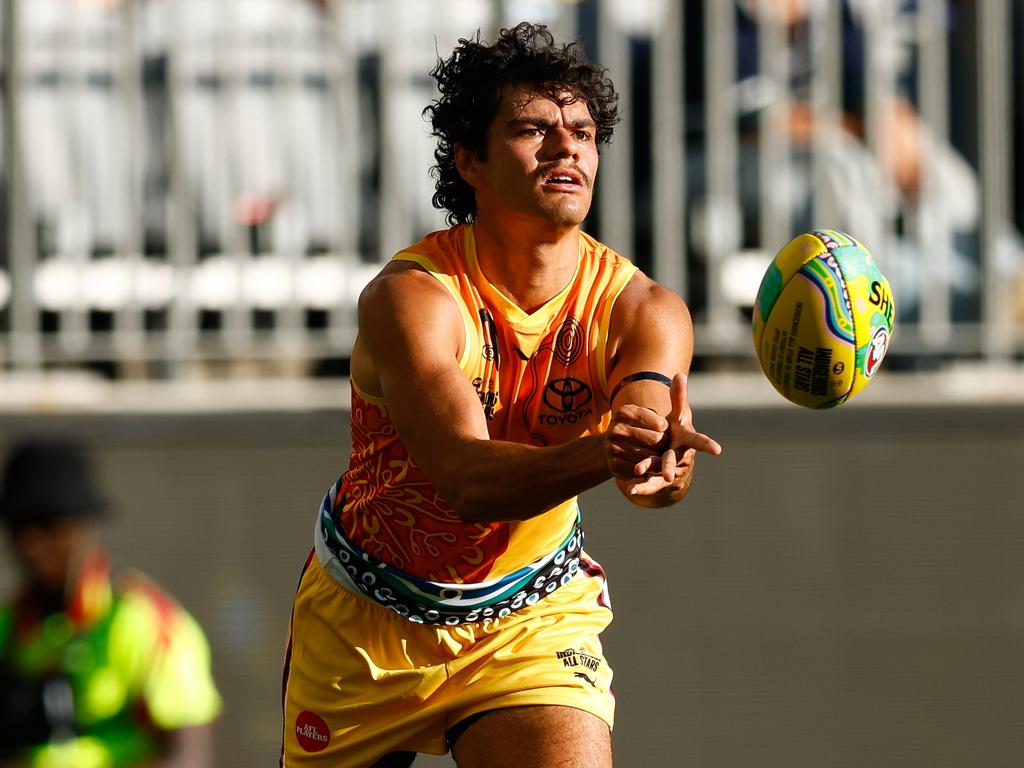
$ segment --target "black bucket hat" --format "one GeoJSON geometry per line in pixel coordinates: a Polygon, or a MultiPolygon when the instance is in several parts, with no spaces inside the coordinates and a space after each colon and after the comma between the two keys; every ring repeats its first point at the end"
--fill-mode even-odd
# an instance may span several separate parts
{"type": "Polygon", "coordinates": [[[13,530],[33,526],[46,526],[60,520],[97,518],[103,516],[108,508],[107,501],[95,486],[91,466],[83,448],[73,441],[61,439],[34,439],[17,443],[12,447],[6,462],[0,493],[0,520],[13,530]]]}

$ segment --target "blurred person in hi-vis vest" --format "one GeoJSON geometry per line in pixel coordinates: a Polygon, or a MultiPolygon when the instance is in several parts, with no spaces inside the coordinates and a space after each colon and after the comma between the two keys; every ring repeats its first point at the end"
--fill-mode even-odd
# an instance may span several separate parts
{"type": "Polygon", "coordinates": [[[0,489],[0,515],[24,580],[18,594],[0,607],[0,766],[40,768],[111,768],[129,766],[202,768],[211,765],[212,723],[221,710],[221,698],[211,676],[210,650],[202,629],[177,601],[140,573],[130,570],[112,577],[110,557],[99,544],[97,521],[110,509],[96,485],[83,447],[63,439],[32,439],[11,446],[0,489]]]}

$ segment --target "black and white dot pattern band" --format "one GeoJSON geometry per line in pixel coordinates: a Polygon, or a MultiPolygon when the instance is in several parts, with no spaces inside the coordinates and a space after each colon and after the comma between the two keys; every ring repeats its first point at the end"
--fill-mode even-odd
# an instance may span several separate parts
{"type": "Polygon", "coordinates": [[[543,598],[569,582],[579,571],[584,536],[578,508],[574,524],[558,547],[537,561],[496,579],[481,583],[442,583],[425,580],[378,561],[344,536],[335,517],[336,503],[341,483],[340,479],[324,497],[318,517],[316,536],[318,551],[321,541],[330,559],[327,569],[346,588],[359,593],[415,623],[454,625],[504,617],[543,598]]]}

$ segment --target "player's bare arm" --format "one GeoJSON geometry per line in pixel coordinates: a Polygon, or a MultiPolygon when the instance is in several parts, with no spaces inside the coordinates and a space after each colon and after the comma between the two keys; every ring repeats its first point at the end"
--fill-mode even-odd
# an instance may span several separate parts
{"type": "Polygon", "coordinates": [[[633,503],[642,506],[660,507],[678,502],[688,493],[692,480],[695,458],[698,451],[716,455],[721,453],[721,446],[708,436],[695,430],[686,390],[687,377],[693,354],[692,322],[686,305],[677,295],[638,272],[623,291],[613,312],[611,329],[613,342],[609,364],[609,385],[614,389],[612,420],[606,435],[609,467],[621,492],[633,503]],[[655,437],[653,450],[645,453],[644,448],[655,437]]]}
{"type": "Polygon", "coordinates": [[[601,435],[584,437],[559,446],[543,448],[489,439],[485,418],[477,394],[457,364],[465,336],[461,314],[449,294],[435,279],[413,265],[394,263],[365,288],[359,302],[360,340],[353,356],[353,371],[373,369],[392,419],[411,457],[421,466],[440,493],[467,523],[528,519],[610,478],[601,435]]]}

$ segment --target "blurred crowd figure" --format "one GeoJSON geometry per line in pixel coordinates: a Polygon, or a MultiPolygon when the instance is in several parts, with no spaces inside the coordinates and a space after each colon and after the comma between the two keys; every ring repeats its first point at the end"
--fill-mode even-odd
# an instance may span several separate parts
{"type": "Polygon", "coordinates": [[[0,490],[0,516],[24,582],[13,600],[0,605],[0,767],[5,768],[115,768],[144,765],[148,768],[208,768],[213,765],[213,723],[221,710],[221,698],[212,678],[209,644],[197,621],[171,596],[140,572],[128,569],[113,576],[111,558],[99,542],[97,523],[110,506],[95,481],[85,448],[67,439],[27,439],[10,447],[0,490]]]}
{"type": "Polygon", "coordinates": [[[257,249],[326,248],[338,240],[339,198],[337,142],[330,129],[338,123],[328,88],[330,26],[325,21],[326,1],[302,0],[35,0],[19,5],[24,81],[21,124],[26,140],[30,188],[39,219],[42,252],[105,254],[121,252],[165,253],[183,220],[191,220],[200,253],[249,246],[245,232],[276,215],[277,229],[263,231],[257,249]],[[238,244],[224,241],[237,231],[238,244]]]}
{"type": "MultiPolygon", "coordinates": [[[[982,274],[979,240],[980,206],[979,176],[962,149],[967,140],[961,124],[975,120],[955,120],[949,135],[940,135],[921,117],[917,81],[919,61],[914,52],[914,15],[923,11],[918,0],[895,0],[883,4],[861,0],[840,0],[841,38],[814,33],[812,27],[836,7],[818,0],[736,0],[736,105],[739,128],[739,202],[745,242],[758,243],[763,190],[760,159],[767,131],[784,131],[789,159],[774,191],[782,197],[777,207],[790,213],[787,230],[797,232],[826,225],[846,230],[876,251],[897,294],[899,316],[906,320],[920,320],[920,301],[938,257],[919,236],[929,228],[948,235],[948,287],[953,321],[979,321],[982,274]],[[815,110],[813,86],[822,45],[840,49],[840,94],[832,94],[840,114],[830,115],[815,110]],[[761,26],[766,23],[782,27],[788,83],[776,83],[763,69],[761,26]],[[877,61],[883,61],[893,75],[892,87],[871,94],[868,30],[882,7],[889,9],[888,25],[876,31],[877,61]],[[768,124],[761,115],[781,98],[787,102],[787,115],[779,124],[768,124]],[[834,212],[835,220],[817,221],[814,214],[822,210],[834,212]],[[868,119],[874,120],[878,141],[873,147],[868,119]]],[[[700,132],[689,141],[689,185],[698,205],[696,255],[700,257],[702,245],[699,238],[709,136],[700,132]]],[[[950,0],[938,22],[957,58],[957,41],[965,35],[965,3],[950,0]]],[[[1008,232],[1000,264],[1011,278],[1022,265],[1019,236],[1008,232]]],[[[953,111],[957,110],[970,89],[971,72],[953,71],[948,83],[953,111]]],[[[689,4],[688,24],[700,29],[700,4],[689,4]]],[[[699,126],[704,102],[699,94],[691,109],[699,126]]],[[[698,51],[687,54],[692,67],[702,71],[698,51]]],[[[771,253],[782,243],[761,243],[771,253]]]]}
{"type": "MultiPolygon", "coordinates": [[[[229,0],[33,0],[20,3],[24,35],[21,121],[41,255],[136,253],[173,262],[172,251],[196,256],[332,255],[373,264],[444,222],[430,204],[432,149],[418,105],[431,96],[421,72],[460,36],[527,18],[581,32],[590,54],[600,56],[601,21],[611,18],[633,53],[629,100],[635,157],[647,154],[661,94],[646,93],[657,22],[629,27],[629,18],[683,18],[686,114],[685,123],[688,250],[693,308],[719,300],[705,279],[719,216],[707,192],[708,148],[705,50],[729,43],[735,50],[738,202],[724,219],[737,215],[744,230],[736,249],[778,250],[758,230],[766,186],[760,176],[767,112],[785,98],[787,157],[772,206],[790,211],[787,233],[818,226],[843,228],[884,257],[902,320],[922,321],[921,296],[947,282],[951,320],[970,324],[981,320],[986,268],[996,269],[1024,295],[1024,243],[1009,225],[990,260],[983,251],[978,122],[979,3],[968,0],[696,0],[674,5],[667,0],[229,0]],[[920,109],[920,18],[937,10],[934,26],[947,48],[948,129],[930,124],[920,109]],[[814,83],[822,46],[840,50],[841,115],[815,126],[814,83]],[[764,70],[761,30],[767,23],[781,27],[788,82],[778,83],[764,70]],[[736,18],[733,41],[705,40],[705,16],[727,4],[736,18]],[[840,13],[839,40],[815,33],[817,21],[840,13]],[[873,89],[879,68],[893,77],[892,88],[873,89]],[[814,207],[837,212],[826,221],[812,219],[814,207]]],[[[652,169],[639,167],[634,156],[631,184],[636,190],[635,252],[640,267],[650,268],[652,169]]],[[[1024,117],[1020,86],[1022,5],[1012,2],[1013,59],[1006,87],[1013,95],[1017,126],[1024,117]]],[[[1024,173],[1013,173],[1017,226],[1024,220],[1024,173]]],[[[599,214],[587,226],[602,237],[599,214]]]]}

